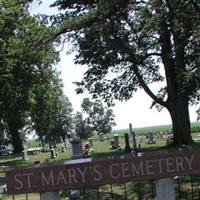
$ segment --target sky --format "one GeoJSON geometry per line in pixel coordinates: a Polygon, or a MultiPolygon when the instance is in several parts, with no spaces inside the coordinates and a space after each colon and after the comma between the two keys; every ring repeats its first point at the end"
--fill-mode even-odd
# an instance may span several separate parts
{"type": "MultiPolygon", "coordinates": [[[[152,105],[152,101],[148,95],[142,90],[138,90],[133,96],[130,100],[122,102],[116,101],[115,103],[115,107],[112,108],[114,112],[116,125],[113,129],[126,129],[129,127],[129,123],[132,123],[132,128],[144,127],[158,125],[162,125],[171,124],[171,120],[170,116],[168,112],[165,108],[159,113],[155,108],[150,109],[151,103],[152,105]]],[[[71,82],[78,81],[82,81],[83,74],[87,67],[85,66],[75,65],[73,60],[75,55],[75,53],[68,55],[67,56],[65,48],[60,54],[61,59],[57,66],[58,70],[61,71],[61,77],[63,81],[64,85],[64,93],[69,99],[72,104],[74,111],[81,111],[80,107],[82,100],[86,97],[90,97],[89,94],[76,95],[75,88],[77,87],[71,82]]],[[[49,8],[49,5],[55,1],[53,0],[42,0],[43,3],[39,5],[35,0],[32,4],[31,9],[31,13],[43,13],[51,15],[56,13],[58,11],[54,8],[49,8]]],[[[194,107],[190,107],[190,118],[191,122],[196,122],[196,112],[197,107],[193,106],[194,107]]],[[[157,88],[158,85],[153,85],[152,88],[157,88]]]]}

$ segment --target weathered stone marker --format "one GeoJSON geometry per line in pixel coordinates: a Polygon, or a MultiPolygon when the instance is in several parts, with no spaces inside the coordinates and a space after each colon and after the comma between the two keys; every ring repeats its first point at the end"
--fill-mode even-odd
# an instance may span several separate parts
{"type": "Polygon", "coordinates": [[[88,138],[88,142],[91,147],[93,146],[93,139],[92,138],[88,138]]]}
{"type": "Polygon", "coordinates": [[[40,194],[40,200],[59,200],[59,194],[56,190],[56,192],[45,192],[40,194]]]}
{"type": "Polygon", "coordinates": [[[129,129],[130,135],[132,135],[133,149],[133,151],[137,151],[137,147],[136,142],[135,133],[136,132],[132,131],[132,125],[133,124],[129,123],[129,129]]]}
{"type": "Polygon", "coordinates": [[[57,157],[56,154],[56,153],[54,148],[52,148],[51,150],[50,148],[51,155],[51,159],[55,159],[57,157]]]}
{"type": "Polygon", "coordinates": [[[155,137],[153,132],[148,132],[148,139],[147,143],[150,144],[155,144],[156,142],[155,137]]]}
{"type": "Polygon", "coordinates": [[[172,178],[167,178],[163,179],[157,180],[156,185],[156,199],[159,200],[175,200],[175,192],[173,180],[172,178]]]}
{"type": "Polygon", "coordinates": [[[22,157],[24,161],[28,160],[28,155],[26,146],[24,146],[24,149],[22,153],[22,157]]]}
{"type": "MultiPolygon", "coordinates": [[[[78,159],[83,158],[82,145],[80,137],[76,136],[74,136],[70,141],[72,145],[72,159],[78,159]]],[[[80,191],[78,190],[70,190],[70,199],[78,199],[80,196],[80,191]]]]}
{"type": "Polygon", "coordinates": [[[129,143],[129,137],[128,133],[125,133],[125,152],[130,153],[131,151],[131,149],[129,143]]]}
{"type": "Polygon", "coordinates": [[[114,147],[115,149],[119,148],[119,135],[118,134],[114,134],[114,147]]]}
{"type": "Polygon", "coordinates": [[[99,133],[99,141],[103,142],[104,140],[104,133],[99,133]]]}
{"type": "Polygon", "coordinates": [[[70,139],[70,143],[72,144],[72,159],[78,159],[83,157],[82,150],[82,146],[80,137],[76,136],[74,136],[74,137],[70,139]]]}

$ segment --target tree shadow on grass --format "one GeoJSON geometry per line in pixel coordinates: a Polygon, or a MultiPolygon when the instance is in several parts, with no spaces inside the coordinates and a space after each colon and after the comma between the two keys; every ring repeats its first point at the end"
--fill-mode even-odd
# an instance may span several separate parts
{"type": "Polygon", "coordinates": [[[11,167],[22,166],[27,164],[27,162],[23,160],[21,154],[13,154],[5,156],[0,156],[0,169],[5,169],[3,168],[11,167]]]}

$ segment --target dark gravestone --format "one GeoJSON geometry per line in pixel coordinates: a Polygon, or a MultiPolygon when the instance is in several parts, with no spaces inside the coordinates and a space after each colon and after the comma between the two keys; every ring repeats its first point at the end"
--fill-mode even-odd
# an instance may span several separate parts
{"type": "Polygon", "coordinates": [[[129,137],[128,133],[125,133],[124,137],[125,135],[125,151],[126,153],[130,153],[131,151],[130,145],[129,142],[129,137]]]}
{"type": "Polygon", "coordinates": [[[132,135],[133,149],[134,152],[138,151],[137,150],[136,140],[135,136],[135,132],[133,131],[132,130],[132,125],[130,122],[129,127],[129,131],[131,136],[132,135]]]}

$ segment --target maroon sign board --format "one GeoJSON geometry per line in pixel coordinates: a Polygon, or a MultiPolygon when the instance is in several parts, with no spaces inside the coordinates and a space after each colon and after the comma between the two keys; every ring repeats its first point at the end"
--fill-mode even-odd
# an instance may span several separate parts
{"type": "Polygon", "coordinates": [[[131,154],[115,157],[110,157],[98,159],[85,159],[73,160],[57,165],[43,165],[26,168],[10,169],[6,171],[6,181],[8,194],[14,194],[27,193],[53,191],[70,188],[71,189],[94,186],[117,183],[129,182],[130,181],[150,180],[154,180],[169,177],[180,176],[200,173],[200,150],[178,150],[174,151],[162,151],[151,153],[145,153],[131,154]]]}

